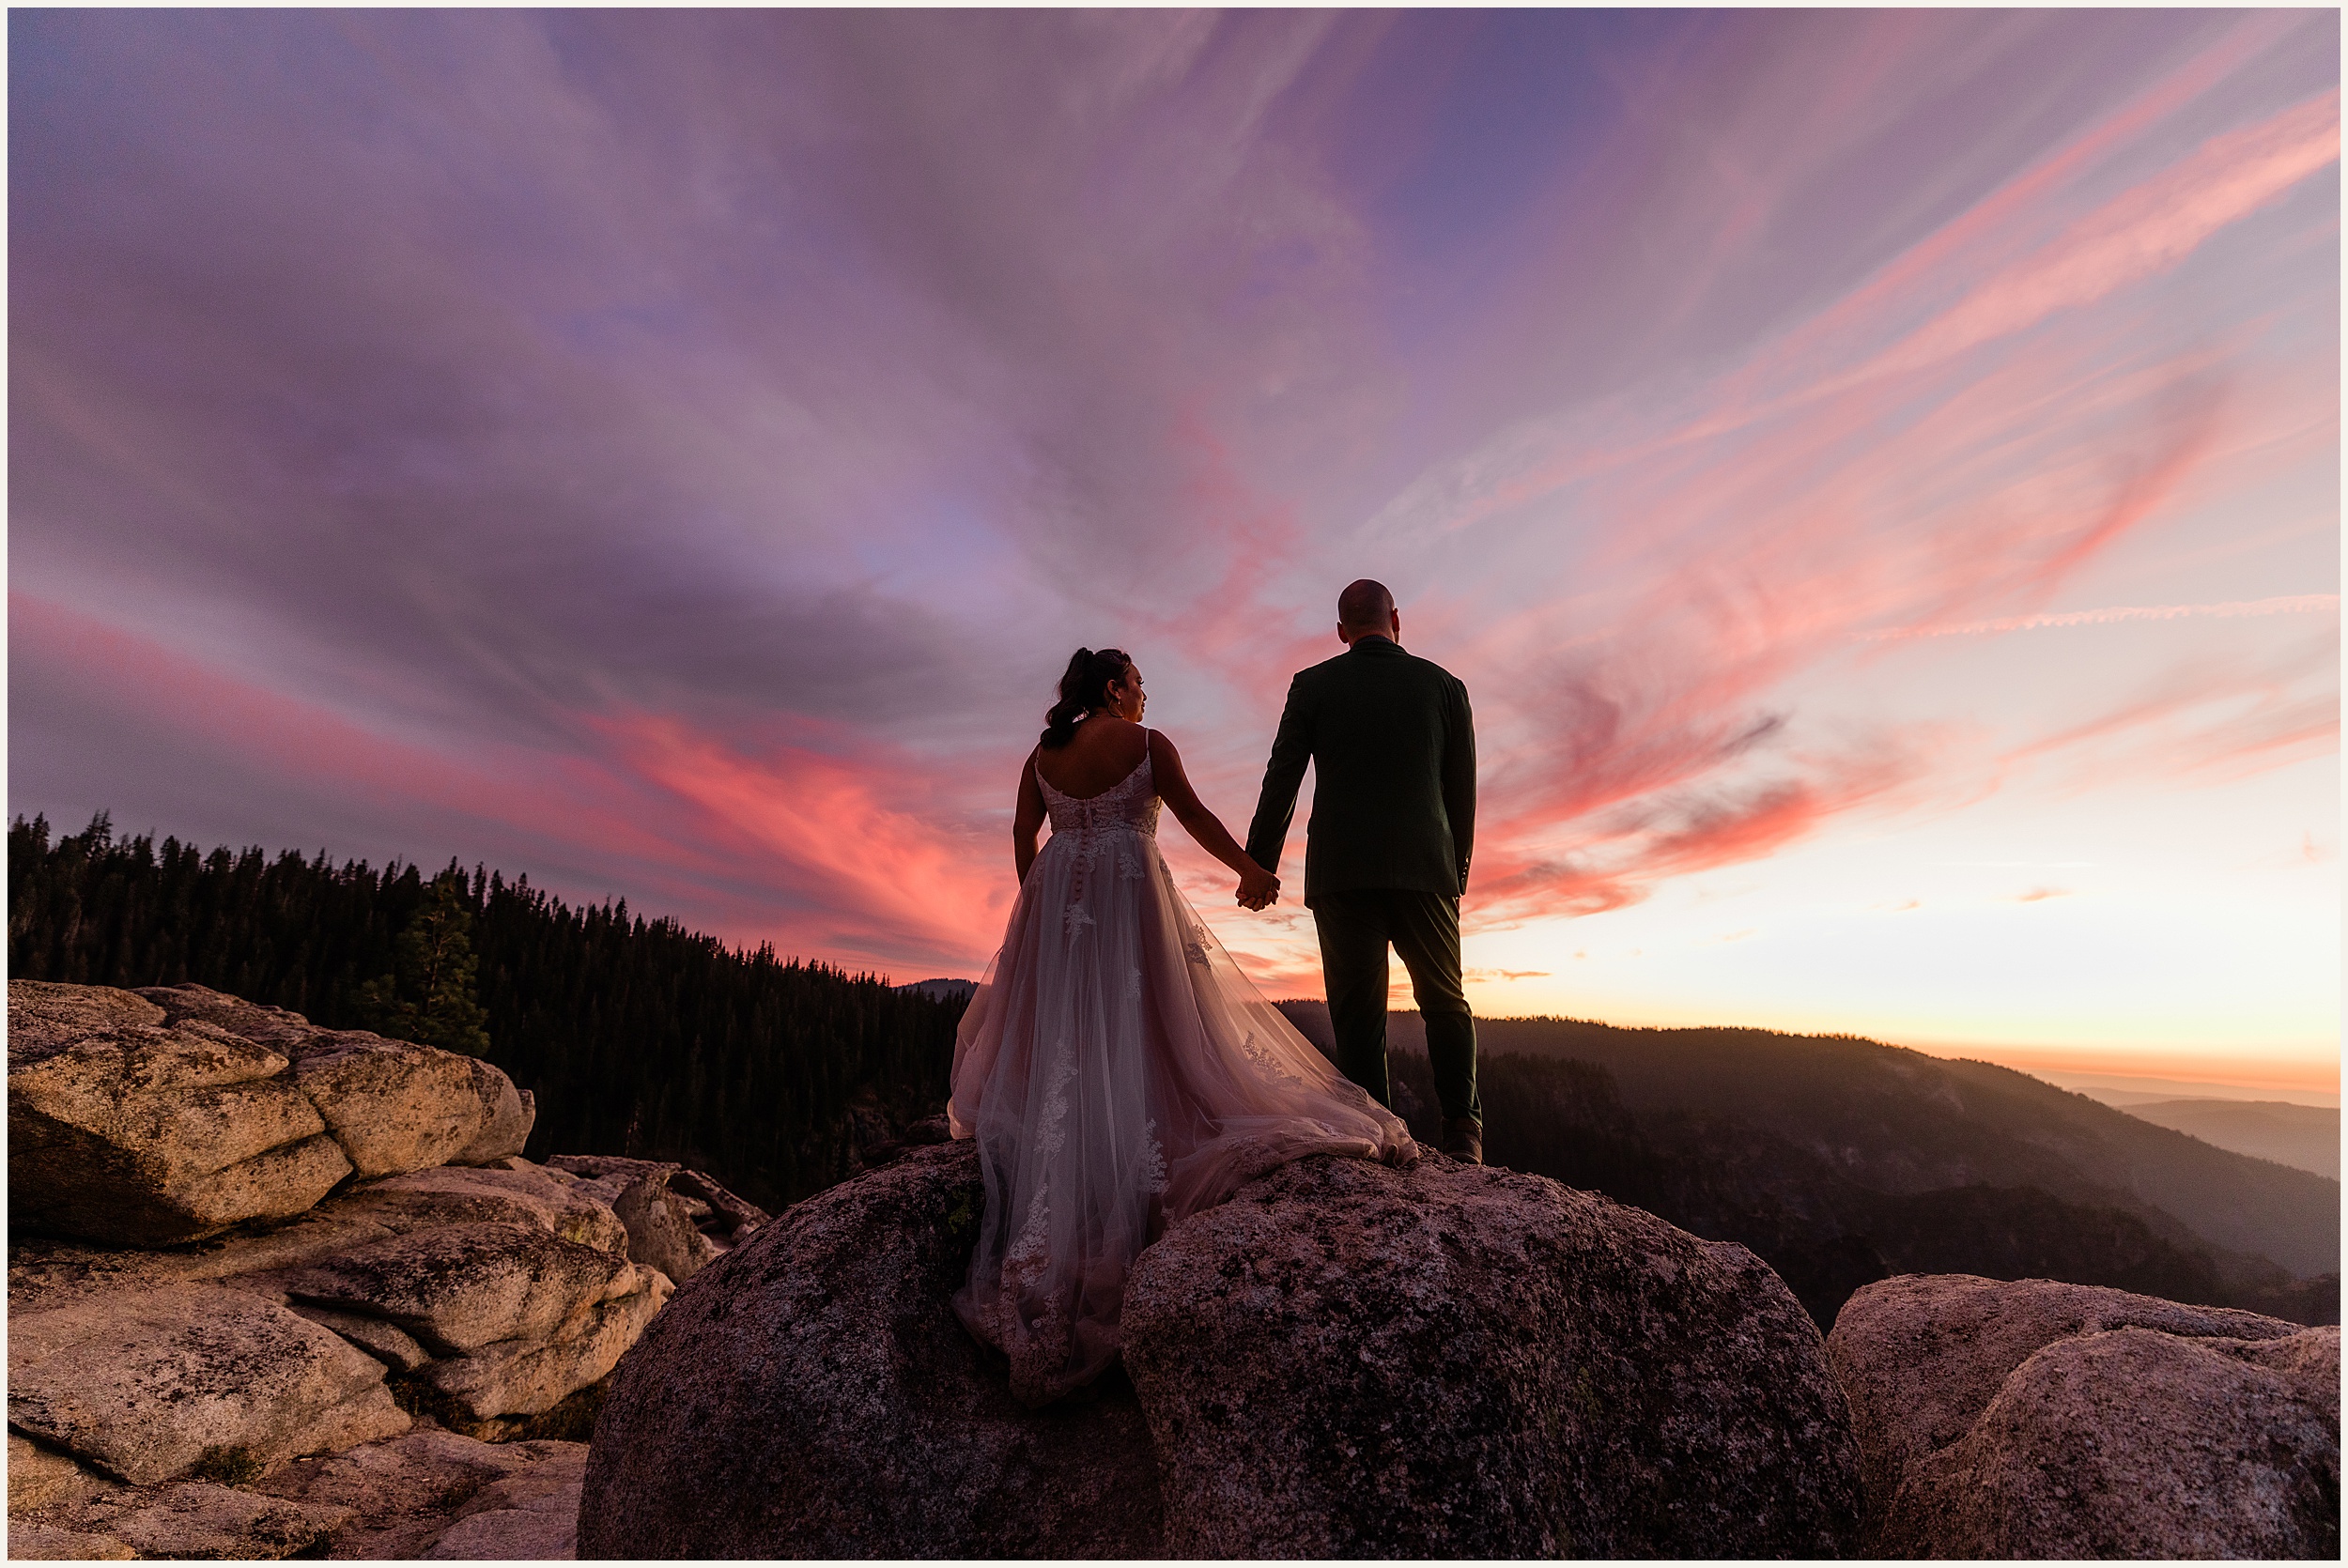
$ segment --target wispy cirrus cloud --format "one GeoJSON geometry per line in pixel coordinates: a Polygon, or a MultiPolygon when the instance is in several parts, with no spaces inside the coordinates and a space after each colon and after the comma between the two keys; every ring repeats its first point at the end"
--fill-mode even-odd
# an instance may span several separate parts
{"type": "MultiPolygon", "coordinates": [[[[1806,763],[1785,754],[1802,729],[1781,691],[1837,666],[1851,644],[1920,635],[2206,615],[2337,614],[2337,596],[2296,594],[2190,608],[2053,614],[2034,607],[2135,533],[2187,503],[2220,447],[2241,441],[2236,349],[2149,331],[2138,291],[2338,160],[2338,94],[2323,92],[2146,167],[2140,133],[2196,103],[2193,93],[2168,89],[2132,100],[1885,265],[1878,280],[1760,347],[1742,364],[1647,405],[1627,396],[1525,426],[1407,488],[1372,526],[1381,538],[1432,540],[1465,530],[1512,567],[1556,582],[1564,596],[1484,628],[1472,662],[1514,671],[1509,757],[1491,791],[1510,845],[1571,839],[1579,853],[1510,855],[1491,895],[1514,909],[1616,907],[1689,870],[1770,853],[1848,811],[1967,800],[1996,785],[1999,770],[1879,741],[1865,762],[1812,746],[1806,763]],[[1623,807],[1644,826],[1674,795],[1691,799],[1685,831],[1623,832],[1623,807]],[[1561,538],[1567,575],[1534,562],[1561,538]],[[2029,613],[1965,619],[2007,605],[2029,613]],[[2100,188],[2084,216],[2062,216],[2100,188]]],[[[2208,746],[2256,769],[2320,747],[2328,690],[2308,668],[2297,698],[2201,733],[2208,746]]],[[[2090,750],[2134,721],[2112,715],[2058,728],[2031,747],[2090,750]]],[[[2265,678],[2221,662],[2209,690],[2246,693],[2265,678]]],[[[2208,89],[2223,76],[2186,63],[2165,86],[2208,89]]]]}
{"type": "Polygon", "coordinates": [[[2301,640],[2264,659],[2182,662],[2139,682],[2136,689],[2078,722],[2034,737],[2001,755],[2002,768],[2052,763],[2071,792],[2095,790],[2125,777],[2186,786],[2252,773],[2337,750],[2340,723],[2340,700],[2325,680],[2338,674],[2339,644],[2336,623],[2328,635],[2301,640]]]}
{"type": "Polygon", "coordinates": [[[1859,640],[1881,640],[1927,637],[2000,635],[2017,631],[2191,618],[2323,614],[2337,616],[2340,603],[2338,594],[2277,595],[2260,600],[2143,607],[2110,607],[2087,610],[2048,613],[1949,625],[1864,631],[1852,635],[1859,640]]]}

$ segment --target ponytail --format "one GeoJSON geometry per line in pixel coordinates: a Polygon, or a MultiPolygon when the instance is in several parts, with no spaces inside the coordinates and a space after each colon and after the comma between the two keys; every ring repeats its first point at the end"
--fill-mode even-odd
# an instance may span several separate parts
{"type": "Polygon", "coordinates": [[[1040,737],[1042,748],[1054,751],[1069,744],[1080,718],[1103,705],[1107,687],[1123,681],[1132,664],[1128,656],[1120,650],[1079,648],[1072,657],[1058,684],[1059,700],[1047,710],[1047,726],[1040,737]]]}

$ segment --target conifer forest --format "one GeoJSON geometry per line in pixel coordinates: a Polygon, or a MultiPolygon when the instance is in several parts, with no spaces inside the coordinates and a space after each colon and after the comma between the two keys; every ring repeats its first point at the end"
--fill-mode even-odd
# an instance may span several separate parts
{"type": "Polygon", "coordinates": [[[710,1172],[754,1201],[777,1209],[829,1184],[851,1167],[862,1107],[900,1125],[943,1103],[962,1003],[895,990],[880,977],[779,957],[768,945],[743,951],[667,920],[632,915],[624,901],[578,908],[499,871],[346,861],[116,836],[102,812],[81,833],[55,838],[45,818],[11,822],[8,847],[8,958],[10,977],[132,987],[192,982],[300,1012],[329,1027],[368,1029],[484,1056],[537,1096],[537,1120],[527,1153],[594,1152],[676,1160],[710,1172]]]}

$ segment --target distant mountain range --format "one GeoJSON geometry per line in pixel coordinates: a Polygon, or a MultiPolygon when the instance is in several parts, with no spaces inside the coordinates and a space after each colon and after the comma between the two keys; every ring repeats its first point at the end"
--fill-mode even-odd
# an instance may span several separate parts
{"type": "Polygon", "coordinates": [[[975,992],[978,982],[966,979],[940,977],[898,985],[894,988],[901,992],[917,992],[935,1001],[951,1003],[967,1001],[975,992]]]}
{"type": "Polygon", "coordinates": [[[2251,1084],[2213,1080],[2186,1080],[2139,1075],[2089,1072],[2033,1065],[2022,1069],[2055,1085],[2121,1108],[2166,1099],[2201,1099],[2278,1102],[2338,1109],[2341,1101],[2336,1086],[2331,1090],[2251,1084]]]}
{"type": "Polygon", "coordinates": [[[2119,1105],[2124,1114],[2185,1133],[2218,1147],[2294,1167],[2337,1180],[2340,1170],[2340,1112],[2337,1109],[2273,1101],[2201,1099],[2173,1099],[2119,1105]]]}
{"type": "MultiPolygon", "coordinates": [[[[1699,1234],[1744,1242],[1771,1263],[1824,1325],[1859,1284],[1896,1272],[1964,1272],[2109,1284],[2178,1299],[2244,1305],[2305,1321],[2338,1321],[2340,1182],[2219,1147],[2000,1066],[1941,1059],[1851,1037],[1798,1037],[1753,1029],[1629,1029],[1564,1019],[1478,1020],[1488,1158],[1641,1206],[1699,1234]]],[[[1419,1015],[1391,1014],[1398,1110],[1428,1136],[1435,1125],[1419,1015]]],[[[1325,1049],[1330,1039],[1325,1005],[1285,1001],[1281,1008],[1325,1049]]]]}

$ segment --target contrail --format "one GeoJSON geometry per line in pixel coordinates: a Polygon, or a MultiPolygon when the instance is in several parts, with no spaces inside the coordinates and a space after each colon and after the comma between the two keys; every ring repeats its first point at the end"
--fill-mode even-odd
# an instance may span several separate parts
{"type": "Polygon", "coordinates": [[[2232,617],[2338,612],[2340,598],[2336,594],[2310,594],[2209,604],[2146,607],[2121,607],[2011,618],[1950,625],[1889,629],[1852,634],[1856,640],[1882,640],[1950,636],[1995,634],[2045,628],[2200,617],[2232,617]]]}

